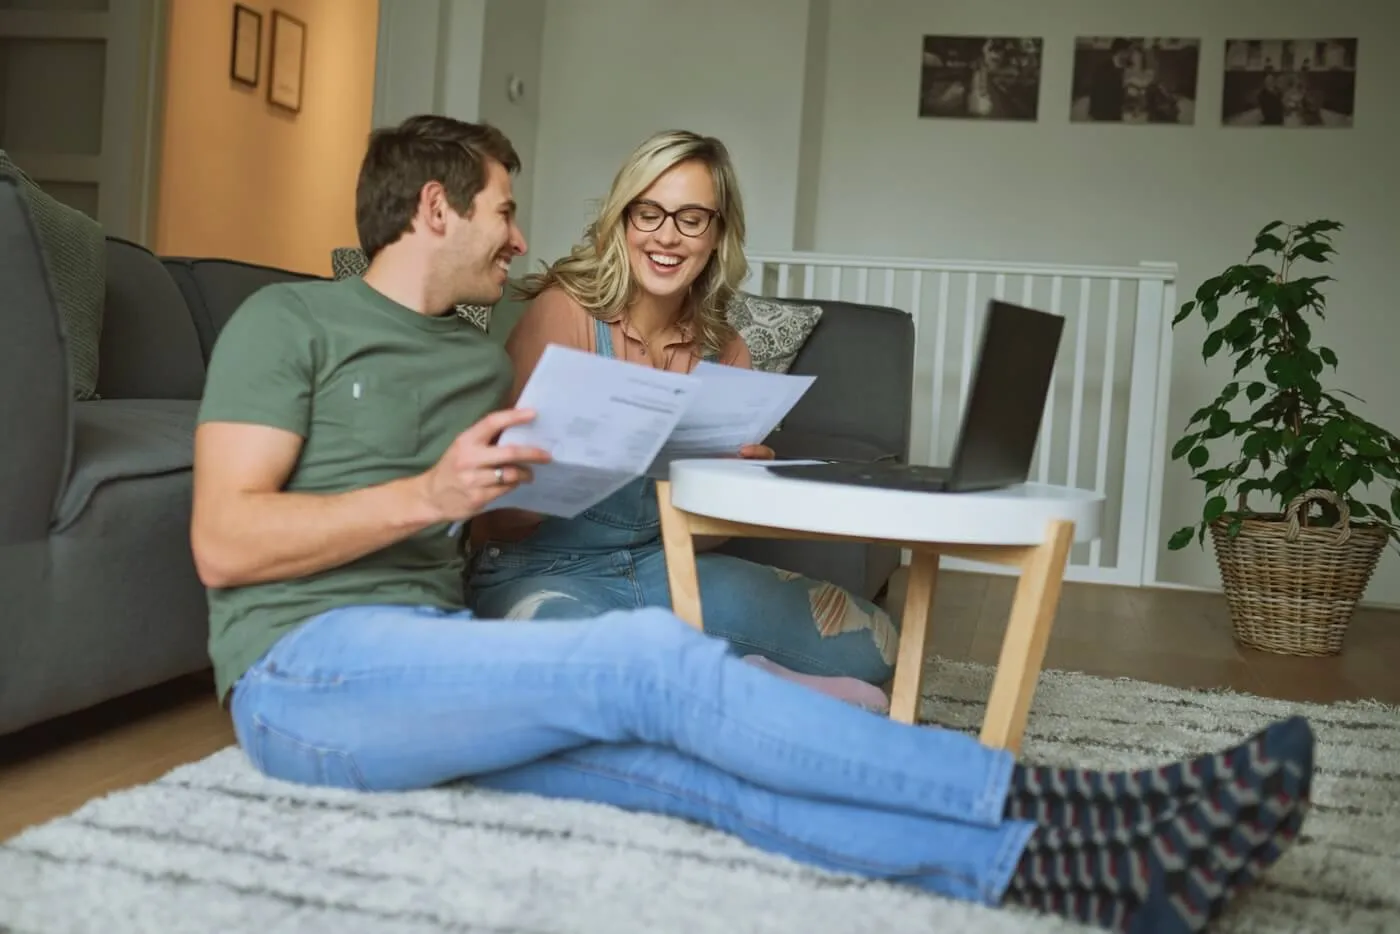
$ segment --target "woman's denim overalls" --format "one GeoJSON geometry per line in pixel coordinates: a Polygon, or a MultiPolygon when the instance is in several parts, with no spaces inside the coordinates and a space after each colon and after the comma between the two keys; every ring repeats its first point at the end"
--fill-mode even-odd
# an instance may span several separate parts
{"type": "MultiPolygon", "coordinates": [[[[640,477],[573,519],[547,517],[523,542],[485,542],[474,561],[468,584],[468,602],[478,617],[490,619],[591,619],[612,610],[671,605],[654,481],[640,477]]],[[[886,612],[838,587],[726,555],[701,552],[696,558],[706,632],[731,642],[738,654],[758,654],[801,673],[847,675],[878,685],[892,676],[898,633],[886,612]]],[[[606,322],[594,320],[598,354],[614,356],[611,333],[606,322]]]]}

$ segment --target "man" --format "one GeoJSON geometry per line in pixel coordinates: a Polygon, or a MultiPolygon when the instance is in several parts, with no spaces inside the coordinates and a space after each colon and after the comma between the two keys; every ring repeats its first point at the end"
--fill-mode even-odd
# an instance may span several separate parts
{"type": "Polygon", "coordinates": [[[197,434],[192,542],[199,572],[211,591],[211,649],[220,697],[228,700],[240,744],[255,767],[278,779],[367,790],[416,789],[467,776],[484,787],[591,800],[702,821],[808,863],[906,883],[956,898],[1035,905],[1119,929],[1148,923],[1195,931],[1276,857],[1301,827],[1311,776],[1312,736],[1305,721],[1284,720],[1231,750],[1158,769],[1112,774],[1026,767],[958,732],[905,726],[757,669],[660,607],[614,613],[589,621],[516,623],[478,620],[462,608],[461,561],[449,528],[480,514],[549,457],[544,451],[495,444],[502,429],[529,420],[530,412],[496,411],[511,379],[502,351],[450,309],[499,300],[510,260],[524,251],[510,189],[520,162],[507,139],[490,127],[425,115],[372,134],[357,186],[356,225],[370,264],[363,280],[272,285],[251,296],[227,323],[212,358],[197,434]]]}

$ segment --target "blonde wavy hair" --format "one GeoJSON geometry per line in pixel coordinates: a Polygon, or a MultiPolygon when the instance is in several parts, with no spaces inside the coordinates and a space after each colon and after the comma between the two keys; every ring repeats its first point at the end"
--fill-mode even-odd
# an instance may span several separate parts
{"type": "Polygon", "coordinates": [[[736,175],[727,149],[719,139],[681,130],[669,130],[652,135],[633,151],[616,175],[596,217],[569,255],[525,279],[517,293],[527,301],[556,285],[584,307],[596,319],[609,320],[635,302],[641,289],[633,274],[626,246],[626,208],[663,174],[680,163],[697,160],[709,168],[716,196],[718,235],[715,248],[704,269],[691,286],[682,309],[681,322],[693,325],[696,339],[707,354],[718,354],[736,335],[725,311],[749,271],[744,251],[746,231],[743,206],[736,175]]]}

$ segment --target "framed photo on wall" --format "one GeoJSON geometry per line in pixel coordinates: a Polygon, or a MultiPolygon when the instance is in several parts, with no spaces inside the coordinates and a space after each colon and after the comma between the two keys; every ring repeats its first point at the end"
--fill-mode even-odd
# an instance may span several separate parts
{"type": "Polygon", "coordinates": [[[924,35],[919,87],[918,114],[919,118],[1015,121],[1037,121],[1040,91],[1043,40],[1038,37],[924,35]]]}
{"type": "Polygon", "coordinates": [[[273,10],[271,25],[270,68],[268,87],[268,101],[274,105],[292,112],[299,112],[302,104],[302,89],[305,67],[306,23],[280,10],[273,10]]]}
{"type": "Polygon", "coordinates": [[[1070,118],[1072,122],[1103,122],[1129,124],[1194,125],[1199,66],[1200,39],[1193,38],[1122,36],[1093,36],[1076,38],[1071,97],[1070,118]]]}
{"type": "Polygon", "coordinates": [[[1332,127],[1350,128],[1354,121],[1358,41],[1354,38],[1321,38],[1313,39],[1227,39],[1225,46],[1222,111],[1222,123],[1229,127],[1323,128],[1332,127]]]}
{"type": "Polygon", "coordinates": [[[259,81],[262,25],[263,18],[261,13],[240,3],[235,3],[233,9],[233,23],[230,66],[230,76],[232,80],[250,87],[256,87],[259,81]]]}

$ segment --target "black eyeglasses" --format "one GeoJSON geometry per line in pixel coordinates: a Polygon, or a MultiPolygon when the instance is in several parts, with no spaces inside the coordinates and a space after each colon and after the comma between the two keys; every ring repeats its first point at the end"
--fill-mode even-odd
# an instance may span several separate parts
{"type": "Polygon", "coordinates": [[[658,230],[668,218],[672,219],[678,231],[688,237],[695,238],[704,235],[719,212],[708,208],[693,206],[684,207],[675,211],[666,211],[658,204],[648,201],[637,201],[627,206],[626,218],[638,231],[651,232],[658,230]]]}

